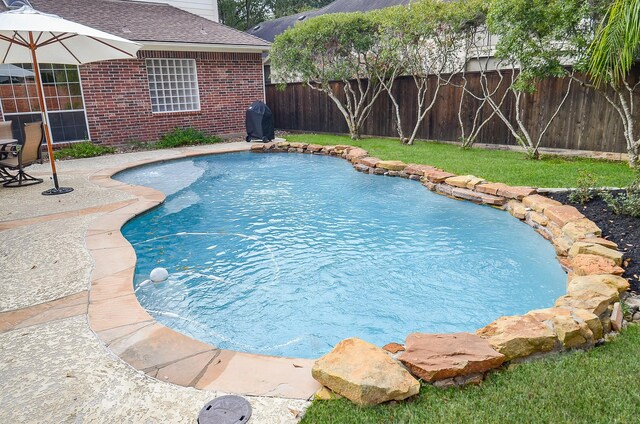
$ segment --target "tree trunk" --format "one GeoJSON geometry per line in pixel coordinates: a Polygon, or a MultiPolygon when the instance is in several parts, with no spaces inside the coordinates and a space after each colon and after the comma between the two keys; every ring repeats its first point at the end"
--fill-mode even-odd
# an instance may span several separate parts
{"type": "Polygon", "coordinates": [[[350,133],[352,141],[353,140],[359,140],[361,139],[360,128],[356,125],[351,129],[350,133]]]}
{"type": "Polygon", "coordinates": [[[392,96],[389,92],[389,96],[393,104],[393,107],[395,112],[397,131],[401,143],[405,144],[407,143],[407,139],[404,134],[404,132],[402,126],[402,122],[399,105],[398,105],[397,101],[394,96],[392,96]]]}
{"type": "Polygon", "coordinates": [[[634,132],[636,119],[634,118],[635,110],[634,94],[640,86],[640,81],[632,87],[625,81],[622,88],[622,86],[609,83],[608,87],[614,90],[616,96],[610,96],[607,92],[607,88],[603,89],[599,89],[593,85],[580,81],[580,83],[599,92],[617,112],[623,124],[625,140],[627,144],[627,151],[629,158],[629,166],[636,169],[640,166],[639,160],[640,146],[640,139],[636,139],[634,132]],[[630,96],[628,102],[626,95],[630,96]]]}
{"type": "Polygon", "coordinates": [[[393,108],[396,122],[396,129],[401,143],[405,144],[407,140],[404,133],[402,122],[402,117],[400,111],[400,107],[396,98],[392,91],[396,78],[396,71],[394,71],[391,77],[386,79],[379,75],[380,82],[382,85],[392,103],[393,108]]]}
{"type": "Polygon", "coordinates": [[[535,160],[539,160],[541,157],[539,150],[540,149],[536,146],[531,153],[531,157],[535,160]]]}
{"type": "Polygon", "coordinates": [[[640,150],[640,147],[637,143],[636,145],[629,148],[628,150],[629,162],[629,166],[635,169],[637,169],[640,167],[640,163],[638,162],[640,150]]]}
{"type": "MultiPolygon", "coordinates": [[[[327,87],[318,90],[324,92],[329,96],[336,105],[344,117],[348,127],[350,135],[352,140],[356,140],[360,139],[360,129],[356,122],[354,115],[351,112],[350,108],[345,108],[341,101],[335,95],[330,87],[327,87]]],[[[319,89],[310,84],[307,85],[313,89],[319,89]]]]}

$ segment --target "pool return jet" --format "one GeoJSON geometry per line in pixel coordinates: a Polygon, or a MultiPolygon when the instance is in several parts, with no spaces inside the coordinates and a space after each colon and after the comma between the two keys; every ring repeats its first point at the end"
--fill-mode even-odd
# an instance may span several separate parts
{"type": "Polygon", "coordinates": [[[0,56],[3,63],[32,63],[36,82],[39,103],[53,178],[54,188],[44,191],[43,195],[65,194],[74,190],[69,187],[59,187],[52,145],[52,139],[47,110],[38,62],[77,65],[106,60],[136,58],[136,53],[142,46],[137,43],[53,15],[40,12],[27,5],[0,14],[0,56]]]}

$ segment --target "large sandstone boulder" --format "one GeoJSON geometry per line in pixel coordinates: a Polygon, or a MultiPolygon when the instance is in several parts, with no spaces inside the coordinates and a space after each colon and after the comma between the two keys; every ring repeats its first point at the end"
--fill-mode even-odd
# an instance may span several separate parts
{"type": "Polygon", "coordinates": [[[560,307],[568,307],[580,309],[583,309],[595,315],[600,316],[605,312],[611,304],[618,300],[617,292],[614,296],[609,296],[593,291],[579,291],[556,299],[555,306],[560,307]]]}
{"type": "Polygon", "coordinates": [[[390,171],[401,171],[407,166],[404,162],[395,160],[387,160],[383,161],[379,161],[376,165],[377,168],[381,168],[390,171]]]}
{"type": "Polygon", "coordinates": [[[468,175],[463,175],[459,176],[455,176],[447,178],[445,181],[448,184],[455,187],[466,188],[466,184],[471,178],[475,178],[474,176],[468,175]]]}
{"type": "Polygon", "coordinates": [[[505,355],[505,360],[511,360],[516,358],[525,357],[537,352],[547,352],[553,350],[556,339],[555,334],[549,326],[528,315],[522,316],[504,316],[484,327],[476,331],[477,335],[487,340],[495,350],[505,355]]]}
{"type": "Polygon", "coordinates": [[[516,187],[507,186],[498,190],[497,195],[505,197],[512,199],[522,200],[524,197],[532,195],[538,191],[534,188],[530,187],[524,187],[520,186],[516,187]]]}
{"type": "Polygon", "coordinates": [[[415,164],[409,164],[404,168],[404,172],[410,175],[413,175],[424,176],[424,173],[428,171],[432,171],[436,170],[436,168],[432,166],[415,164]]]}
{"type": "Polygon", "coordinates": [[[586,323],[576,321],[570,316],[555,316],[551,321],[555,332],[559,340],[563,345],[564,348],[569,349],[577,347],[582,347],[586,345],[590,345],[594,343],[594,335],[586,323]]]}
{"type": "Polygon", "coordinates": [[[600,340],[603,336],[603,326],[602,322],[598,316],[586,310],[582,309],[572,308],[572,315],[575,320],[579,322],[584,322],[588,327],[591,331],[594,341],[600,340]]]}
{"type": "Polygon", "coordinates": [[[614,260],[597,255],[587,254],[578,254],[571,260],[570,265],[575,275],[579,276],[599,274],[604,274],[623,275],[624,269],[616,265],[614,260]]]}
{"type": "Polygon", "coordinates": [[[432,334],[414,333],[407,337],[404,351],[398,358],[414,375],[428,382],[472,374],[482,373],[499,366],[504,362],[505,356],[495,351],[487,341],[475,335],[468,333],[440,334],[432,334]]]}
{"type": "Polygon", "coordinates": [[[402,400],[419,393],[420,383],[405,369],[395,361],[381,348],[357,338],[349,338],[338,343],[332,351],[316,361],[312,369],[312,376],[323,385],[337,393],[360,405],[373,405],[392,400],[402,400]]]}
{"type": "Polygon", "coordinates": [[[531,311],[528,314],[540,321],[545,322],[552,326],[554,332],[564,348],[568,349],[578,347],[583,347],[587,345],[592,345],[596,340],[602,336],[602,327],[598,317],[586,311],[569,308],[560,308],[557,307],[531,311]],[[591,327],[585,320],[585,318],[591,322],[591,327]],[[597,334],[592,331],[592,326],[597,334]]]}
{"type": "Polygon", "coordinates": [[[534,195],[527,196],[522,199],[522,201],[525,206],[526,207],[536,211],[537,212],[543,212],[546,208],[554,206],[559,206],[563,204],[555,200],[536,194],[532,194],[534,195]]]}
{"type": "Polygon", "coordinates": [[[454,187],[450,185],[442,183],[435,185],[435,191],[438,193],[443,194],[448,196],[452,196],[452,194],[454,187]]]}
{"type": "Polygon", "coordinates": [[[567,308],[561,308],[551,307],[553,308],[548,308],[529,311],[527,315],[534,317],[537,320],[541,322],[553,320],[552,319],[557,316],[564,316],[568,317],[571,316],[571,309],[567,308]]]}
{"type": "Polygon", "coordinates": [[[616,302],[613,307],[611,315],[611,326],[613,330],[618,332],[621,331],[623,324],[623,318],[624,320],[622,309],[620,303],[616,302]]]}
{"type": "MultiPolygon", "coordinates": [[[[481,193],[468,189],[455,187],[451,187],[450,195],[457,198],[469,200],[473,202],[480,203],[497,206],[503,206],[507,201],[507,199],[502,197],[481,193]]],[[[448,185],[444,185],[442,186],[448,187],[448,185]]]]}
{"type": "Polygon", "coordinates": [[[467,189],[474,190],[480,184],[486,182],[484,179],[478,177],[474,177],[467,182],[466,187],[467,189]]]}
{"type": "Polygon", "coordinates": [[[363,164],[357,163],[355,165],[354,163],[354,168],[359,172],[367,173],[369,172],[371,168],[363,164]]]}
{"type": "Polygon", "coordinates": [[[364,149],[355,147],[356,148],[351,148],[347,150],[344,156],[348,161],[353,162],[357,159],[368,156],[368,152],[364,149]]]}
{"type": "Polygon", "coordinates": [[[521,202],[514,200],[510,200],[507,205],[507,209],[511,215],[523,221],[526,217],[527,210],[525,206],[521,202]]]}
{"type": "Polygon", "coordinates": [[[603,336],[603,331],[602,324],[598,316],[586,310],[566,307],[563,308],[557,307],[535,310],[526,313],[539,321],[549,323],[552,327],[558,338],[565,348],[571,348],[586,345],[590,345],[603,336]]]}
{"type": "Polygon", "coordinates": [[[578,211],[575,207],[566,205],[560,205],[558,206],[551,206],[544,209],[544,214],[553,222],[562,227],[571,222],[581,219],[585,218],[583,214],[578,211]]]}
{"type": "Polygon", "coordinates": [[[436,169],[428,171],[424,171],[424,175],[428,180],[429,181],[433,183],[440,183],[444,182],[447,178],[453,177],[456,175],[451,173],[436,169]]]}
{"type": "Polygon", "coordinates": [[[341,155],[346,151],[354,147],[347,145],[336,145],[333,149],[336,155],[341,155]]]}
{"type": "Polygon", "coordinates": [[[578,240],[577,241],[585,243],[594,244],[598,244],[605,247],[610,249],[617,250],[618,246],[615,242],[605,239],[601,237],[586,237],[586,238],[578,240]]]}
{"type": "Polygon", "coordinates": [[[505,184],[501,183],[483,183],[476,186],[475,189],[477,192],[493,195],[497,195],[499,190],[505,188],[510,187],[505,184]]]}
{"type": "Polygon", "coordinates": [[[563,234],[568,237],[574,242],[587,237],[593,237],[600,236],[602,233],[599,227],[592,221],[587,218],[582,218],[570,222],[563,226],[562,229],[563,234]]]}
{"type": "Polygon", "coordinates": [[[567,294],[556,301],[556,306],[561,307],[571,307],[584,309],[602,318],[603,314],[608,311],[608,307],[619,300],[619,294],[628,288],[628,284],[627,280],[621,277],[613,275],[591,275],[575,277],[570,280],[568,285],[567,294]]]}
{"type": "Polygon", "coordinates": [[[522,200],[525,197],[535,194],[537,190],[535,188],[527,187],[514,187],[501,183],[482,183],[475,186],[475,190],[484,193],[504,197],[510,199],[522,200]]]}
{"type": "Polygon", "coordinates": [[[614,260],[616,265],[620,266],[622,262],[623,254],[616,250],[608,248],[602,245],[597,243],[585,242],[575,242],[571,247],[568,253],[569,257],[572,258],[580,254],[591,254],[605,257],[614,260]]]}
{"type": "Polygon", "coordinates": [[[481,178],[479,178],[472,175],[465,175],[461,176],[454,176],[446,179],[445,181],[446,183],[455,187],[463,188],[472,189],[479,184],[483,183],[485,181],[481,178]]]}
{"type": "Polygon", "coordinates": [[[320,145],[313,144],[309,144],[306,148],[307,152],[315,153],[318,152],[322,151],[324,146],[320,145]]]}
{"type": "Polygon", "coordinates": [[[568,285],[567,294],[571,294],[580,291],[592,291],[615,298],[619,294],[629,289],[629,282],[624,278],[616,275],[606,274],[602,274],[600,275],[591,275],[575,277],[570,280],[568,285]]]}
{"type": "Polygon", "coordinates": [[[375,168],[377,164],[382,161],[378,158],[374,157],[364,157],[356,160],[356,163],[365,165],[368,167],[375,168]]]}
{"type": "MultiPolygon", "coordinates": [[[[569,255],[570,249],[572,246],[571,240],[566,237],[556,237],[551,240],[554,248],[559,256],[565,256],[569,255]]],[[[554,223],[550,223],[550,225],[552,224],[554,223]]]]}
{"type": "Polygon", "coordinates": [[[562,231],[562,230],[563,229],[553,222],[549,222],[547,225],[547,228],[554,238],[564,237],[565,238],[572,244],[573,244],[573,240],[572,240],[568,237],[565,236],[562,231]]]}
{"type": "Polygon", "coordinates": [[[528,222],[542,226],[547,226],[549,222],[548,218],[544,215],[536,212],[535,211],[531,211],[528,215],[528,222]]]}
{"type": "Polygon", "coordinates": [[[289,144],[290,147],[296,149],[303,149],[307,147],[309,145],[306,143],[294,142],[289,144]]]}

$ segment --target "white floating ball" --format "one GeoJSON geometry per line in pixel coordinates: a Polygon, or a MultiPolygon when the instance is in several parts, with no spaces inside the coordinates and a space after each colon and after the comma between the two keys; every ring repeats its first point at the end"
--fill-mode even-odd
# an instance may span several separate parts
{"type": "Polygon", "coordinates": [[[168,271],[164,268],[159,267],[152,270],[150,274],[150,279],[155,283],[164,282],[162,281],[168,280],[167,279],[169,275],[168,271]]]}

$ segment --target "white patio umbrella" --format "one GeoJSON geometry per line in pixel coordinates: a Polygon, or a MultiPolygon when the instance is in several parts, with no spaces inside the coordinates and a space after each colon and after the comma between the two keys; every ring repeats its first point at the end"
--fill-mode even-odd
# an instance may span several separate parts
{"type": "Polygon", "coordinates": [[[43,192],[43,194],[63,194],[74,190],[68,187],[59,187],[52,147],[52,141],[38,62],[79,65],[102,60],[134,58],[141,45],[119,37],[52,15],[39,12],[28,6],[0,14],[0,56],[3,63],[33,63],[33,71],[35,75],[45,135],[54,182],[54,188],[43,192]]]}

